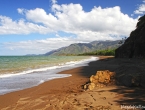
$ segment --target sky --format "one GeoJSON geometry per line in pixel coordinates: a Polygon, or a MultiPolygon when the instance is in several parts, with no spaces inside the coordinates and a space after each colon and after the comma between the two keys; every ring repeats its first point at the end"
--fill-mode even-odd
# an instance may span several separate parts
{"type": "Polygon", "coordinates": [[[117,40],[121,39],[125,37],[129,37],[131,31],[133,31],[136,27],[136,23],[138,22],[138,18],[144,15],[145,11],[145,0],[0,0],[0,56],[7,55],[15,55],[38,54],[43,54],[52,50],[54,50],[62,47],[67,46],[73,43],[88,43],[92,41],[99,40],[117,40]]]}

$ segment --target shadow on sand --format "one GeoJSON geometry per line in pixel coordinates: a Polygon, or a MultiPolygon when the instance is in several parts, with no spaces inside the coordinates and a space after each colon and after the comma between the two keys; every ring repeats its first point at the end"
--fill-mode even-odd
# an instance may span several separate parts
{"type": "MultiPolygon", "coordinates": [[[[81,75],[85,77],[90,77],[92,75],[96,74],[97,71],[104,70],[108,70],[114,72],[116,72],[116,75],[125,74],[142,73],[144,73],[145,75],[145,61],[142,61],[142,59],[130,59],[112,58],[108,58],[106,59],[102,59],[97,61],[91,62],[87,65],[89,66],[84,66],[81,70],[81,75]]],[[[128,106],[131,105],[140,106],[140,105],[145,107],[145,88],[137,87],[132,87],[116,86],[116,89],[113,89],[109,91],[112,92],[119,94],[118,96],[119,100],[116,100],[114,101],[120,105],[124,105],[128,106]]],[[[145,110],[145,109],[141,109],[144,110],[145,110]]]]}

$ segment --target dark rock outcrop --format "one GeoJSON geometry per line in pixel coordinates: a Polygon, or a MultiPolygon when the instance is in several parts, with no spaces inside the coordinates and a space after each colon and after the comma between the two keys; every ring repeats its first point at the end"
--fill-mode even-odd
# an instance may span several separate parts
{"type": "Polygon", "coordinates": [[[141,17],[140,17],[135,30],[131,32],[130,36],[126,39],[123,45],[116,49],[115,53],[115,57],[118,58],[145,58],[145,15],[141,17]]]}
{"type": "Polygon", "coordinates": [[[123,85],[129,87],[141,87],[145,88],[145,82],[144,78],[145,80],[145,75],[143,74],[121,74],[120,76],[116,76],[116,81],[118,85],[123,85]]]}

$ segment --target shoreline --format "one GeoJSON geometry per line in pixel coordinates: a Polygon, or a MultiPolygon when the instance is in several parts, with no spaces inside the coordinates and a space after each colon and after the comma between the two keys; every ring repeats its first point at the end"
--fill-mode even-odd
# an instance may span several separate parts
{"type": "Polygon", "coordinates": [[[6,74],[0,75],[0,95],[4,95],[4,94],[16,91],[22,90],[36,86],[37,86],[42,83],[50,80],[60,78],[72,76],[69,74],[56,74],[62,71],[67,70],[78,67],[83,66],[89,64],[87,63],[95,60],[99,58],[95,57],[92,57],[88,56],[90,57],[81,57],[85,59],[76,60],[77,58],[65,63],[59,62],[59,65],[52,66],[48,67],[44,67],[36,69],[29,70],[27,71],[23,71],[19,73],[13,74],[6,74]]]}
{"type": "MultiPolygon", "coordinates": [[[[10,109],[17,110],[21,109],[26,110],[31,110],[35,109],[39,110],[43,109],[44,110],[59,110],[68,109],[73,110],[78,109],[83,110],[87,108],[96,108],[103,107],[107,109],[111,108],[110,110],[120,109],[121,104],[128,104],[128,106],[130,102],[126,100],[124,98],[130,99],[131,97],[133,100],[135,102],[130,104],[143,104],[145,103],[144,99],[140,100],[139,99],[140,97],[138,96],[132,95],[139,93],[140,94],[145,91],[144,90],[138,91],[132,90],[132,88],[128,88],[121,86],[115,86],[115,85],[97,89],[97,88],[92,91],[83,91],[82,86],[82,85],[87,84],[85,83],[89,81],[89,77],[94,74],[99,70],[104,70],[108,69],[111,71],[119,71],[116,69],[118,69],[120,65],[118,61],[117,61],[112,57],[106,57],[100,56],[98,61],[94,61],[89,63],[88,66],[77,67],[77,68],[72,69],[63,71],[57,74],[71,74],[72,76],[64,78],[54,79],[43,83],[37,86],[30,88],[14,92],[9,93],[2,95],[0,95],[0,109],[7,110],[12,110],[10,109]],[[134,96],[128,96],[128,97],[122,94],[127,93],[134,96]],[[122,103],[121,100],[124,99],[124,100],[122,103]],[[134,99],[138,99],[136,102],[134,99]]],[[[143,94],[142,97],[144,96],[143,94]]]]}
{"type": "Polygon", "coordinates": [[[45,66],[43,67],[33,68],[29,70],[24,70],[16,72],[8,73],[4,74],[0,74],[0,78],[3,78],[13,76],[22,75],[25,74],[23,75],[28,74],[34,72],[36,72],[43,71],[41,72],[49,70],[58,69],[64,67],[68,67],[72,65],[77,65],[83,63],[81,62],[85,63],[83,62],[88,62],[90,59],[90,61],[94,59],[92,55],[92,57],[88,58],[90,57],[84,59],[78,60],[74,60],[62,63],[59,63],[55,65],[51,65],[47,67],[45,66]]]}

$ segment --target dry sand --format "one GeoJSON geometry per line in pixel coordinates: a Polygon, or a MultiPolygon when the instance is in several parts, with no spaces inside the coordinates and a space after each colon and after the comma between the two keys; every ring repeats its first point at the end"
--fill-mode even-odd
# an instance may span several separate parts
{"type": "Polygon", "coordinates": [[[93,74],[94,74],[99,70],[108,70],[113,71],[119,74],[123,72],[123,73],[140,72],[140,71],[145,73],[145,61],[143,61],[139,59],[116,59],[112,57],[105,57],[101,56],[99,61],[90,62],[88,66],[85,66],[65,71],[60,72],[59,74],[63,73],[64,74],[72,74],[72,76],[71,77],[56,79],[46,82],[38,86],[23,90],[6,94],[0,96],[0,110],[121,110],[121,105],[127,105],[125,106],[136,105],[140,105],[145,106],[145,89],[141,88],[134,88],[136,87],[129,88],[122,86],[115,86],[117,85],[108,86],[101,88],[95,88],[94,90],[90,91],[84,91],[82,88],[83,85],[89,81],[89,77],[93,74]]]}

